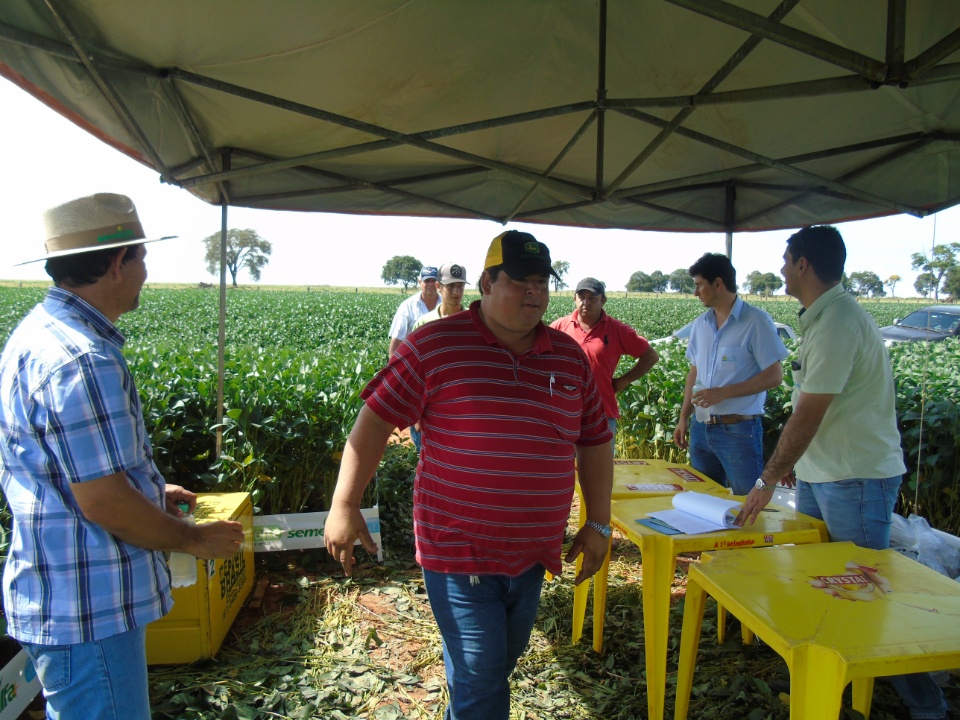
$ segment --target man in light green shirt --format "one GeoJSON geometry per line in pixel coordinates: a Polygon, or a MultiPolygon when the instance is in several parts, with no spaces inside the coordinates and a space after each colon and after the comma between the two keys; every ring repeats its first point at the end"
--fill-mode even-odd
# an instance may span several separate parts
{"type": "MultiPolygon", "coordinates": [[[[847,253],[840,233],[832,226],[813,226],[802,229],[788,239],[782,271],[787,293],[797,298],[802,306],[799,321],[801,336],[798,360],[793,362],[793,411],[774,450],[736,520],[739,525],[752,524],[770,499],[774,487],[779,479],[796,474],[796,510],[825,521],[831,541],[849,541],[866,548],[884,549],[889,546],[891,519],[905,468],[897,425],[894,384],[888,352],[875,322],[840,283],[847,253]]],[[[928,673],[890,677],[914,720],[938,720],[946,717],[946,704],[941,690],[928,673]]]]}

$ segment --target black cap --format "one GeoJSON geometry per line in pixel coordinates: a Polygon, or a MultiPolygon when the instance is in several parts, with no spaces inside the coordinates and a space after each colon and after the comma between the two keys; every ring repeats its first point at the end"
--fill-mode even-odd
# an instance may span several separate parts
{"type": "Polygon", "coordinates": [[[605,285],[600,281],[591,277],[587,277],[578,282],[575,292],[576,294],[583,290],[589,291],[594,295],[605,297],[605,285]]]}
{"type": "Polygon", "coordinates": [[[538,241],[529,233],[511,230],[498,235],[491,243],[484,264],[484,270],[499,266],[512,278],[520,280],[531,275],[551,275],[559,280],[559,277],[552,267],[549,251],[546,245],[538,241]]]}

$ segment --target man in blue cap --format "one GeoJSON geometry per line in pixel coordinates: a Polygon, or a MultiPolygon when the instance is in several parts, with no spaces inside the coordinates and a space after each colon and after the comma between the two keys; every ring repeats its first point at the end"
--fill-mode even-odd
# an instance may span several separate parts
{"type": "Polygon", "coordinates": [[[395,313],[389,332],[390,343],[389,348],[389,357],[392,357],[397,348],[400,344],[412,330],[415,323],[420,317],[435,309],[439,301],[439,297],[437,288],[438,270],[433,266],[424,266],[420,271],[418,284],[420,291],[403,302],[395,313]]]}
{"type": "MultiPolygon", "coordinates": [[[[437,287],[438,271],[435,266],[423,266],[420,271],[418,285],[421,291],[403,302],[395,313],[389,332],[390,341],[388,357],[392,357],[394,353],[413,328],[419,318],[434,310],[438,305],[440,300],[437,287]]],[[[421,445],[421,432],[414,426],[410,426],[410,438],[419,452],[421,445]]]]}

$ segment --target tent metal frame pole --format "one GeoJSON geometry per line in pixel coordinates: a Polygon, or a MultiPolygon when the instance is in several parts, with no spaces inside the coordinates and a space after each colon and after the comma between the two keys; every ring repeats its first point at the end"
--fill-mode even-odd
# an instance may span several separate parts
{"type": "MultiPolygon", "coordinates": [[[[815,186],[820,185],[849,195],[867,203],[892,209],[902,213],[923,217],[926,213],[923,209],[909,206],[899,202],[847,186],[829,179],[759,154],[738,146],[686,128],[680,127],[675,130],[678,135],[721,151],[756,162],[782,172],[800,177],[810,182],[815,186]]],[[[648,124],[660,127],[665,126],[668,122],[637,110],[619,109],[618,112],[648,124]]]]}
{"type": "Polygon", "coordinates": [[[725,184],[725,223],[726,227],[725,240],[725,249],[727,257],[733,262],[733,230],[735,226],[736,218],[736,184],[731,181],[725,184]]]}
{"type": "MultiPolygon", "coordinates": [[[[217,350],[217,416],[216,457],[219,462],[223,448],[223,428],[225,417],[225,328],[227,304],[226,285],[227,252],[228,236],[228,214],[229,204],[225,195],[221,202],[220,272],[219,277],[218,345],[217,350]]],[[[228,150],[222,153],[222,167],[230,168],[231,158],[228,150]]]]}
{"type": "MultiPolygon", "coordinates": [[[[568,153],[576,144],[597,118],[598,112],[591,113],[558,154],[544,172],[545,175],[550,175],[555,168],[568,153]]],[[[501,220],[504,225],[517,217],[521,209],[535,192],[539,186],[539,182],[532,185],[522,198],[506,216],[501,220]]]]}
{"type": "Polygon", "coordinates": [[[799,30],[771,21],[760,15],[719,0],[665,0],[670,3],[736,28],[740,29],[853,72],[879,84],[887,81],[887,72],[884,63],[799,30]]]}
{"type": "MultiPolygon", "coordinates": [[[[847,182],[874,169],[905,155],[918,150],[933,141],[925,137],[914,142],[900,147],[878,158],[842,175],[838,179],[842,182],[847,182]]],[[[785,206],[795,204],[810,194],[820,191],[822,188],[808,188],[802,192],[751,215],[742,218],[743,221],[748,221],[767,213],[773,212],[785,206]]]]}
{"type": "Polygon", "coordinates": [[[95,63],[93,55],[87,52],[75,32],[56,5],[55,0],[44,0],[52,19],[75,53],[78,61],[82,64],[126,129],[140,144],[143,151],[149,158],[160,175],[172,179],[159,155],[119,95],[101,73],[95,63]]]}
{"type": "MultiPolygon", "coordinates": [[[[378,137],[436,154],[499,171],[545,185],[565,194],[589,198],[593,196],[592,189],[570,182],[540,175],[505,163],[420,139],[415,136],[402,133],[295,102],[283,100],[238,86],[179,69],[170,69],[168,74],[186,82],[276,107],[378,137]]],[[[215,179],[229,179],[220,175],[208,176],[207,181],[215,179]]]]}
{"type": "MultiPolygon", "coordinates": [[[[316,176],[347,184],[331,188],[321,189],[314,194],[324,194],[324,190],[341,192],[364,189],[376,190],[388,194],[392,194],[405,198],[438,206],[447,210],[452,210],[458,213],[468,214],[479,219],[499,221],[498,218],[471,209],[445,202],[441,200],[417,194],[394,187],[389,183],[376,183],[333,172],[312,168],[302,168],[299,172],[308,172],[316,176]]],[[[259,154],[243,151],[231,151],[233,156],[238,157],[242,155],[255,158],[259,154]]],[[[233,204],[238,204],[245,198],[235,195],[233,204]]],[[[402,182],[413,182],[414,180],[405,177],[402,182]]],[[[423,180],[430,180],[428,176],[423,180]]]]}
{"type": "Polygon", "coordinates": [[[606,77],[607,23],[607,0],[601,0],[599,5],[598,52],[598,75],[596,96],[598,109],[597,116],[595,179],[595,197],[602,197],[604,193],[605,120],[606,114],[604,107],[607,94],[606,77]]]}
{"type": "MultiPolygon", "coordinates": [[[[619,191],[614,195],[612,199],[622,199],[675,189],[682,189],[692,185],[723,182],[729,179],[765,169],[767,167],[759,163],[753,163],[732,169],[716,171],[640,186],[636,186],[619,191]]],[[[920,132],[914,133],[817,151],[794,156],[783,157],[778,160],[786,164],[803,163],[830,158],[853,152],[858,152],[903,143],[914,142],[929,135],[920,132]]],[[[942,139],[930,134],[931,139],[942,139]]]]}
{"type": "MultiPolygon", "coordinates": [[[[679,111],[657,135],[603,192],[603,197],[608,198],[657,150],[692,113],[696,107],[692,104],[679,111]]],[[[760,43],[761,38],[754,34],[740,46],[723,65],[700,89],[693,98],[707,97],[735,70],[760,43]]],[[[793,9],[800,0],[783,0],[770,16],[772,20],[779,21],[793,9]]]]}

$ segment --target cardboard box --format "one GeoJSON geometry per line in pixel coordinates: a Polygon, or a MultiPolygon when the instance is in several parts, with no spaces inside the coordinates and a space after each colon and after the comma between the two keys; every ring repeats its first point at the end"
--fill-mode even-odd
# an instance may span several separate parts
{"type": "Polygon", "coordinates": [[[215,656],[239,610],[252,590],[254,578],[252,518],[252,506],[248,493],[199,493],[197,507],[194,513],[197,523],[229,519],[241,522],[244,526],[245,540],[242,547],[232,558],[225,560],[197,560],[197,583],[191,586],[173,589],[174,606],[169,615],[147,626],[146,645],[148,664],[182,664],[215,656]]]}

